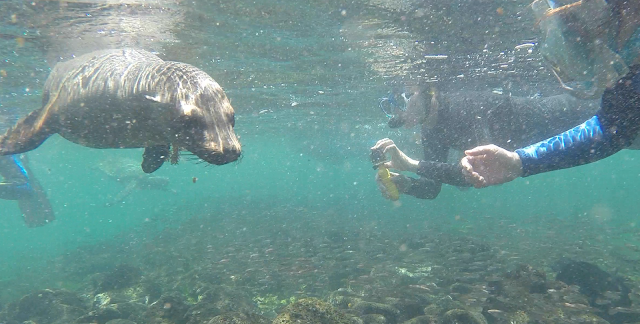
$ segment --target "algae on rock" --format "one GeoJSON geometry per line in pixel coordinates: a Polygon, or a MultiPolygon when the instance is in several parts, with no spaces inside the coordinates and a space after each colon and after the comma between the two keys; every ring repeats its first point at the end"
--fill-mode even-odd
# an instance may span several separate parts
{"type": "Polygon", "coordinates": [[[328,303],[315,298],[306,298],[308,299],[303,299],[289,305],[275,318],[272,324],[352,324],[350,317],[334,308],[328,303]]]}

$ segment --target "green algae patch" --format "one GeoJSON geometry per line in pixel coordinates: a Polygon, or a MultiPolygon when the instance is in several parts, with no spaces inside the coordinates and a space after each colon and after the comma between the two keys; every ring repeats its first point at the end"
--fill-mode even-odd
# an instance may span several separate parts
{"type": "Polygon", "coordinates": [[[272,324],[327,324],[352,324],[350,317],[334,308],[328,303],[315,298],[306,298],[308,299],[303,299],[289,305],[275,318],[272,324]]]}
{"type": "Polygon", "coordinates": [[[272,314],[271,318],[275,317],[279,310],[284,307],[296,301],[296,298],[293,296],[287,299],[279,299],[276,295],[268,294],[264,296],[257,296],[253,297],[253,300],[256,304],[260,310],[260,314],[268,316],[272,314]]]}

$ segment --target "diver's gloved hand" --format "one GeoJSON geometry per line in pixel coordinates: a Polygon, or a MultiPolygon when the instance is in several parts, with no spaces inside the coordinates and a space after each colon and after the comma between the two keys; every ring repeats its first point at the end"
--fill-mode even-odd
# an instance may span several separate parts
{"type": "MultiPolygon", "coordinates": [[[[404,175],[393,172],[390,172],[391,177],[391,181],[395,184],[398,190],[401,194],[406,193],[411,186],[411,178],[404,175]]],[[[376,173],[375,179],[377,184],[377,186],[382,195],[385,199],[392,200],[389,192],[387,188],[383,183],[378,174],[376,173]]]]}

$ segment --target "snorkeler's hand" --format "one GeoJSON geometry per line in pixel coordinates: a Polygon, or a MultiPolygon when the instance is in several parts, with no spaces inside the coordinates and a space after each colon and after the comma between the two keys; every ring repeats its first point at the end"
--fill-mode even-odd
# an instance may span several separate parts
{"type": "Polygon", "coordinates": [[[466,156],[462,158],[461,163],[464,175],[466,180],[477,188],[480,188],[505,183],[514,180],[522,175],[522,164],[519,156],[517,153],[506,150],[495,145],[478,146],[473,149],[465,151],[466,156]]]}
{"type": "Polygon", "coordinates": [[[417,172],[419,161],[410,158],[397,148],[393,141],[390,139],[386,138],[378,141],[370,150],[378,150],[382,151],[385,155],[388,153],[392,160],[383,164],[389,169],[400,171],[407,171],[415,173],[417,172]]]}
{"type": "MultiPolygon", "coordinates": [[[[391,180],[396,186],[400,194],[407,192],[411,186],[411,178],[398,173],[390,172],[391,180]]],[[[382,195],[385,199],[392,200],[387,187],[383,183],[377,172],[375,178],[377,186],[382,195]]]]}

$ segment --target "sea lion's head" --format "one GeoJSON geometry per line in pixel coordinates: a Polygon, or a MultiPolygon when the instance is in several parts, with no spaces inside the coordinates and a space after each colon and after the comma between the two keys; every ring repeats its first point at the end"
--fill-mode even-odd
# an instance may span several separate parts
{"type": "Polygon", "coordinates": [[[180,115],[176,129],[177,145],[189,151],[206,162],[217,165],[221,165],[236,161],[241,156],[241,145],[234,131],[235,121],[234,110],[222,89],[213,79],[208,78],[199,82],[198,90],[178,97],[177,105],[180,115]]]}

